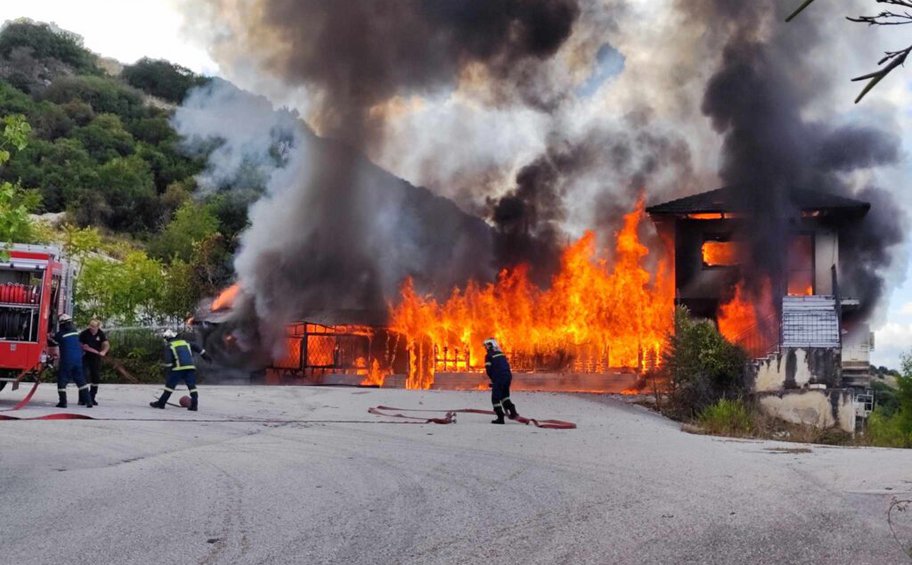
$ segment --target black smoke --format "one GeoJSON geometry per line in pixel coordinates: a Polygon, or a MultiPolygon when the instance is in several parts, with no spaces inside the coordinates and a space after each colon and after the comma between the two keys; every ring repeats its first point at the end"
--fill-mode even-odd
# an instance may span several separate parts
{"type": "Polygon", "coordinates": [[[661,175],[673,176],[680,185],[689,186],[693,174],[690,147],[686,141],[672,132],[663,131],[652,123],[647,112],[631,112],[618,123],[596,122],[581,134],[572,138],[555,134],[551,136],[544,152],[518,171],[513,188],[500,198],[489,198],[487,214],[495,229],[494,254],[500,268],[524,264],[529,266],[531,279],[541,286],[546,286],[559,267],[560,253],[570,238],[566,230],[570,207],[582,205],[588,211],[587,226],[597,226],[604,247],[610,250],[614,243],[613,235],[620,227],[623,216],[632,210],[637,199],[652,189],[654,180],[661,175]]]}
{"type": "Polygon", "coordinates": [[[834,78],[824,78],[816,61],[808,55],[822,40],[816,23],[807,18],[788,24],[782,23],[783,13],[770,3],[716,1],[680,3],[695,18],[711,18],[715,28],[728,32],[719,66],[707,84],[701,109],[724,139],[719,175],[725,184],[734,188],[737,207],[749,211],[742,235],[748,241],[751,252],[747,280],[759,297],[761,275],[770,275],[773,281],[784,280],[788,231],[800,222],[800,210],[796,203],[797,190],[813,190],[871,202],[873,211],[863,219],[847,225],[841,235],[840,263],[843,267],[842,289],[860,298],[866,308],[874,307],[882,292],[884,271],[890,266],[895,245],[902,241],[902,217],[890,192],[871,185],[857,192],[846,173],[895,163],[900,155],[898,137],[890,133],[871,126],[838,126],[805,118],[803,113],[834,78]],[[770,29],[765,35],[757,30],[770,29]]]}
{"type": "MultiPolygon", "coordinates": [[[[266,69],[290,85],[305,85],[317,100],[316,113],[311,117],[322,133],[341,138],[356,146],[379,140],[384,116],[379,106],[397,96],[419,95],[456,87],[460,79],[481,82],[495,103],[519,101],[541,108],[553,108],[561,94],[548,88],[536,65],[554,55],[570,35],[580,10],[576,0],[406,0],[256,0],[244,3],[244,31],[233,39],[262,62],[266,69]]],[[[235,0],[209,0],[222,11],[240,9],[235,0]]]]}
{"type": "MultiPolygon", "coordinates": [[[[381,321],[405,276],[412,276],[419,291],[443,293],[469,278],[490,279],[492,266],[490,232],[483,222],[460,211],[453,204],[392,177],[368,162],[362,152],[381,142],[388,105],[407,97],[468,84],[485,92],[485,101],[494,104],[523,104],[542,109],[553,108],[560,96],[548,87],[539,69],[569,37],[580,11],[575,0],[504,0],[500,1],[398,0],[200,0],[218,19],[212,26],[229,30],[214,52],[225,55],[230,66],[240,57],[272,75],[289,88],[304,87],[312,103],[308,121],[325,139],[320,139],[299,123],[284,143],[287,163],[271,175],[267,194],[250,209],[251,227],[244,233],[235,266],[244,294],[236,312],[246,318],[241,325],[256,328],[248,340],[254,348],[280,346],[285,323],[302,318],[330,323],[381,321]]],[[[227,116],[217,125],[229,130],[242,116],[227,116]]]]}

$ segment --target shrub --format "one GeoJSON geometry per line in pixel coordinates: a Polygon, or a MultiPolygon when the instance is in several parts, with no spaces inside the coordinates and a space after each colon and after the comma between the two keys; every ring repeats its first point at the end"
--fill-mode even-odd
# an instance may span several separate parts
{"type": "Polygon", "coordinates": [[[878,406],[870,415],[867,422],[866,438],[871,445],[883,447],[912,447],[912,435],[903,430],[901,420],[897,413],[889,414],[885,410],[878,406]]]}
{"type": "Polygon", "coordinates": [[[693,418],[721,399],[736,399],[744,396],[748,390],[745,374],[746,354],[742,349],[726,341],[711,321],[692,318],[686,308],[680,306],[676,309],[674,333],[668,337],[668,346],[663,354],[663,364],[669,383],[669,404],[666,409],[670,416],[682,419],[693,418]]]}
{"type": "Polygon", "coordinates": [[[912,357],[908,354],[903,356],[901,372],[896,377],[897,389],[891,392],[888,386],[874,387],[878,405],[868,418],[866,434],[867,441],[873,445],[885,447],[912,447],[912,357]]]}
{"type": "Polygon", "coordinates": [[[164,381],[164,373],[161,366],[162,360],[163,342],[153,328],[116,328],[105,331],[111,346],[107,361],[103,366],[103,379],[107,382],[132,382],[131,378],[143,383],[159,383],[164,381]],[[125,377],[123,370],[129,375],[125,377]]]}
{"type": "Polygon", "coordinates": [[[722,399],[701,412],[698,419],[700,426],[710,433],[722,435],[737,436],[749,435],[753,430],[753,420],[751,408],[740,399],[722,399]]]}

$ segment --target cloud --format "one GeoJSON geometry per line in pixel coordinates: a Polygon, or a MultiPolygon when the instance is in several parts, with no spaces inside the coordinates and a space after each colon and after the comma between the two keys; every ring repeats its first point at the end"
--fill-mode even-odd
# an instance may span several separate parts
{"type": "Polygon", "coordinates": [[[891,368],[899,368],[901,355],[912,352],[912,323],[904,323],[890,322],[875,331],[875,348],[871,355],[873,365],[885,365],[891,368]]]}

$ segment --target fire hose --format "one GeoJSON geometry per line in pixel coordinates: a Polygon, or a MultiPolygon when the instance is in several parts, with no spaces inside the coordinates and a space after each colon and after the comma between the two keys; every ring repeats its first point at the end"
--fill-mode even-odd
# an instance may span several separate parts
{"type": "MultiPolygon", "coordinates": [[[[495,412],[488,410],[465,408],[461,409],[443,410],[405,409],[380,405],[368,409],[369,413],[380,416],[414,420],[418,423],[426,423],[445,424],[456,423],[456,413],[466,413],[488,415],[495,415],[495,412]],[[444,417],[409,416],[400,412],[444,412],[444,417]]],[[[539,428],[552,429],[576,429],[576,424],[572,422],[553,419],[537,419],[518,416],[510,420],[527,425],[531,424],[539,428]]]]}
{"type": "MultiPolygon", "coordinates": [[[[18,410],[28,404],[34,395],[40,382],[40,371],[35,376],[35,381],[31,389],[24,398],[11,408],[0,410],[0,412],[13,411],[18,410]]],[[[28,369],[23,370],[13,383],[12,390],[17,390],[20,382],[29,372],[33,371],[38,367],[33,367],[28,369]]],[[[4,419],[8,419],[12,417],[5,417],[4,419]]]]}
{"type": "Polygon", "coordinates": [[[19,420],[94,420],[91,416],[75,413],[54,413],[41,416],[31,417],[19,417],[0,414],[0,421],[19,420]]]}

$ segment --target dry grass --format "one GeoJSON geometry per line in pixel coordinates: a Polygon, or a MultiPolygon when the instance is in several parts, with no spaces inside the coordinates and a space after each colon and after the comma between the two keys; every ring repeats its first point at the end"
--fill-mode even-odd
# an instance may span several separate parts
{"type": "MultiPolygon", "coordinates": [[[[746,416],[741,413],[735,414],[738,425],[734,426],[719,421],[718,411],[714,417],[705,417],[695,422],[683,422],[680,428],[687,433],[725,437],[760,439],[799,443],[844,446],[856,446],[865,445],[864,438],[843,431],[837,428],[820,429],[812,426],[789,423],[764,414],[752,404],[745,402],[746,416]],[[743,419],[748,418],[749,423],[743,419]]],[[[733,411],[729,408],[722,413],[721,420],[727,418],[733,411]]],[[[807,448],[794,448],[799,450],[807,448]]]]}

